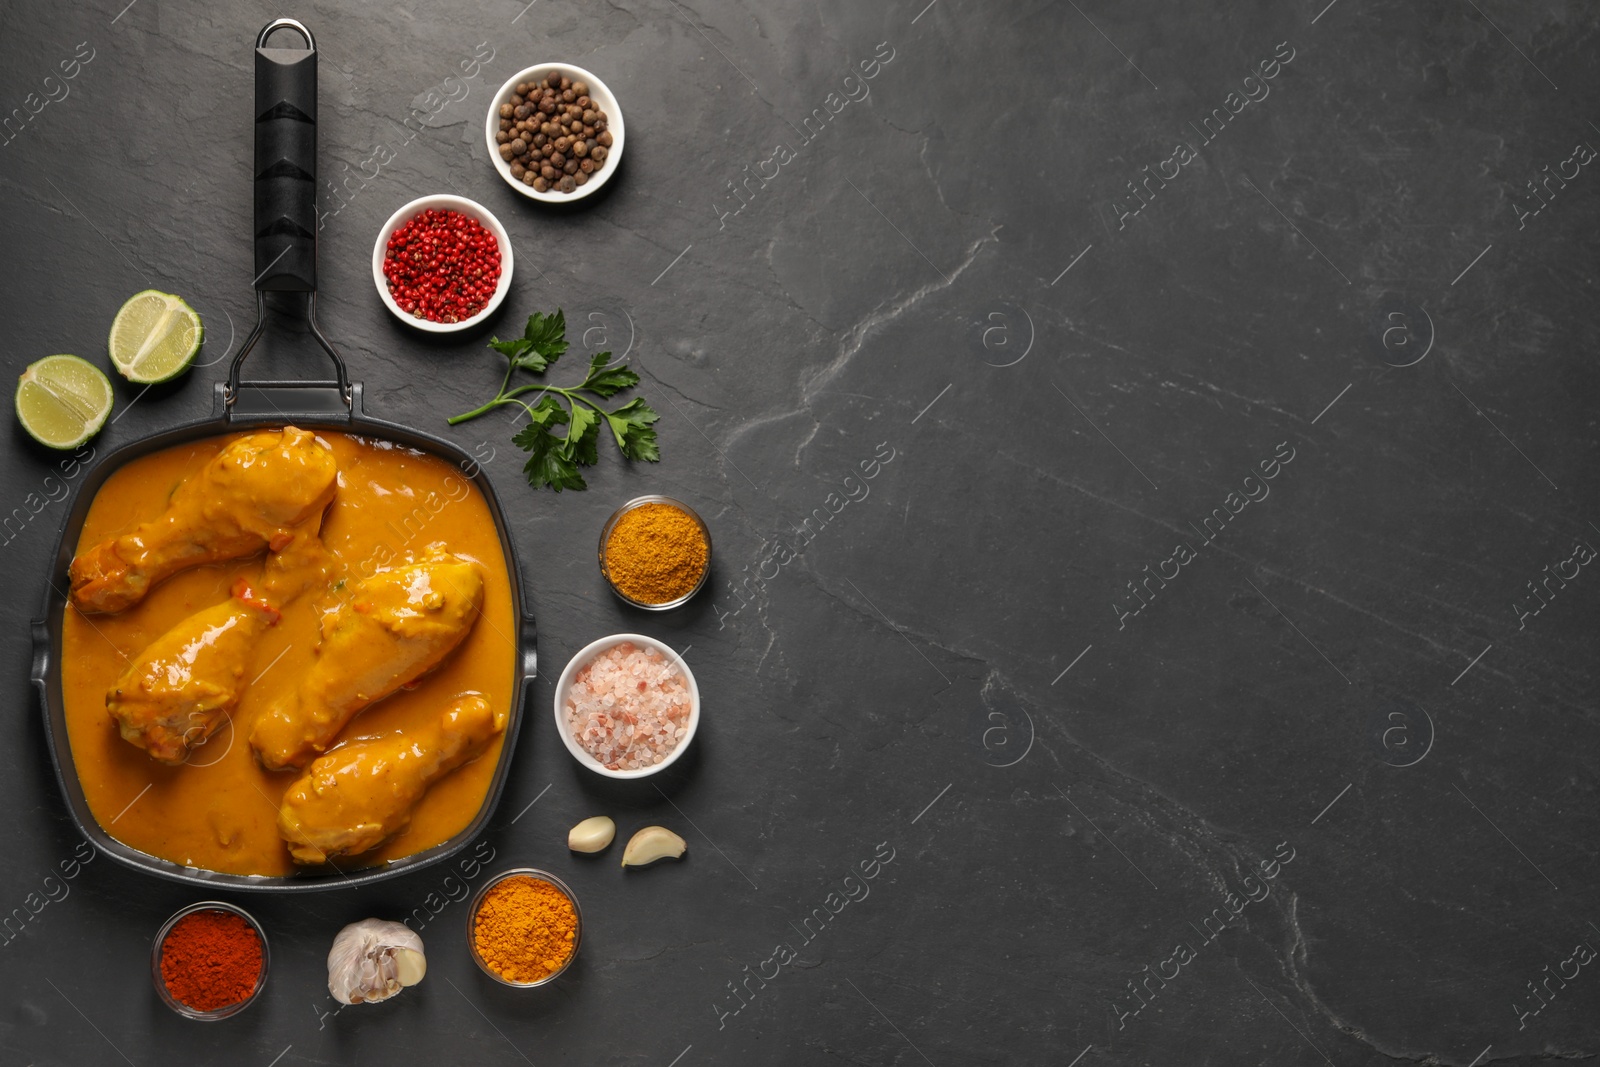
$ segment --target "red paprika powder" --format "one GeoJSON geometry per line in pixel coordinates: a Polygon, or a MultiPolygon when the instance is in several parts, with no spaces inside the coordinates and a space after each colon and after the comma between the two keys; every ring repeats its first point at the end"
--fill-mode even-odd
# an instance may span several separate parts
{"type": "Polygon", "coordinates": [[[161,956],[161,973],[167,989],[174,999],[198,1011],[214,1011],[247,999],[255,990],[263,964],[262,944],[257,932],[245,919],[234,913],[208,908],[189,914],[176,922],[163,941],[161,956]]]}

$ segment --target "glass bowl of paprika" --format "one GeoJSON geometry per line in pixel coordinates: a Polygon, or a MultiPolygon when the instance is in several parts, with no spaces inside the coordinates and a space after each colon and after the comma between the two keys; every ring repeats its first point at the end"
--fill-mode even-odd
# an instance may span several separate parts
{"type": "Polygon", "coordinates": [[[199,1021],[216,1021],[236,1015],[255,1001],[265,987],[269,965],[269,951],[264,931],[255,918],[239,907],[220,901],[202,901],[181,909],[165,922],[153,941],[151,961],[153,982],[162,1001],[180,1016],[199,1021]]]}
{"type": "Polygon", "coordinates": [[[467,939],[470,955],[487,976],[504,985],[523,990],[549,984],[565,972],[576,958],[581,941],[583,919],[575,896],[566,884],[549,872],[532,868],[513,868],[491,878],[477,891],[468,910],[467,939]]]}
{"type": "Polygon", "coordinates": [[[711,568],[712,546],[709,528],[693,509],[678,500],[658,494],[633,498],[614,511],[601,531],[598,553],[600,572],[613,592],[628,605],[651,611],[664,611],[686,604],[707,582],[711,568]]]}

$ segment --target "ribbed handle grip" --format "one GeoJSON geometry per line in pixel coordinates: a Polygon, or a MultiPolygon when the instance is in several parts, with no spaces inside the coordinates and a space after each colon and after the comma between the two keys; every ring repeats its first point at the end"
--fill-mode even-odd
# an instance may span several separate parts
{"type": "Polygon", "coordinates": [[[293,20],[281,19],[262,29],[255,52],[256,86],[254,205],[256,290],[315,292],[316,288],[317,70],[315,46],[308,29],[293,20]],[[267,36],[275,29],[290,29],[304,37],[307,48],[264,47],[267,36]]]}

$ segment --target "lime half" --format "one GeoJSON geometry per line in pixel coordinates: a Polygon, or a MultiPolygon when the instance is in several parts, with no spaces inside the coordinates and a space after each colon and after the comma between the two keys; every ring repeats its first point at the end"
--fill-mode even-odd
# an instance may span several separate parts
{"type": "Polygon", "coordinates": [[[129,298],[116,315],[109,336],[109,356],[117,371],[131,382],[144,384],[164,382],[186,371],[200,348],[204,336],[201,318],[181,297],[147,289],[129,298]]]}
{"type": "Polygon", "coordinates": [[[95,366],[76,355],[50,355],[30,365],[20,377],[15,399],[15,410],[24,428],[36,441],[56,449],[75,449],[100,430],[113,406],[113,391],[107,376],[95,366]]]}

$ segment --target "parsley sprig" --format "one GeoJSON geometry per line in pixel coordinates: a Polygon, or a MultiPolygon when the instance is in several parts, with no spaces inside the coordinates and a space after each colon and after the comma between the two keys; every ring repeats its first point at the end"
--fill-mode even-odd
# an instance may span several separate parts
{"type": "Polygon", "coordinates": [[[521,406],[531,420],[514,435],[513,444],[530,454],[523,469],[531,486],[581,490],[587,487],[579,468],[597,463],[601,423],[605,423],[625,458],[656,463],[660,457],[654,424],[660,416],[640,397],[608,412],[588,397],[607,399],[638,384],[639,376],[625,365],[610,365],[610,351],[594,354],[583,382],[568,389],[536,382],[512,386],[518,369],[541,375],[568,350],[564,314],[560,309],[552,315],[534,313],[527,321],[523,336],[503,341],[494,337],[488,345],[508,359],[507,371],[496,397],[478,408],[446,420],[451,426],[467,421],[506,404],[521,406]],[[541,394],[532,405],[518,398],[535,390],[541,394]],[[565,425],[562,437],[551,431],[565,425]]]}

